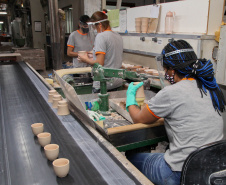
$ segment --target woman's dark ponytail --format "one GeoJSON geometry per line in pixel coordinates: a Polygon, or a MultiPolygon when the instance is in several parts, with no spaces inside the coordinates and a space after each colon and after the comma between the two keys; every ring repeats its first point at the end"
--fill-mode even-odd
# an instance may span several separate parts
{"type": "Polygon", "coordinates": [[[183,40],[177,40],[179,41],[174,41],[170,43],[165,46],[162,52],[163,58],[163,64],[165,67],[174,69],[175,71],[181,75],[182,75],[187,78],[192,77],[190,78],[195,78],[197,80],[198,88],[200,89],[201,95],[206,94],[208,89],[210,94],[214,109],[223,112],[225,109],[225,100],[223,94],[221,90],[216,82],[214,75],[213,65],[210,60],[202,59],[197,59],[197,57],[190,44],[183,40]]]}

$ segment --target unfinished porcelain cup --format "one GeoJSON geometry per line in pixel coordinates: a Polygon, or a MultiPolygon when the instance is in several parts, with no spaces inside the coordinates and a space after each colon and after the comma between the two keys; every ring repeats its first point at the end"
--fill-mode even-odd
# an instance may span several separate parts
{"type": "Polygon", "coordinates": [[[87,51],[78,51],[79,56],[80,55],[84,55],[87,54],[87,51]]]}
{"type": "Polygon", "coordinates": [[[60,95],[54,95],[53,98],[53,102],[52,106],[53,108],[57,108],[58,104],[58,102],[62,100],[62,96],[60,95]]]}
{"type": "Polygon", "coordinates": [[[48,160],[52,161],[56,159],[57,159],[57,158],[59,154],[59,145],[55,144],[49,144],[44,147],[45,154],[48,160]]]}
{"type": "Polygon", "coordinates": [[[58,102],[58,105],[67,105],[67,101],[63,100],[62,100],[58,102]]]}
{"type": "Polygon", "coordinates": [[[58,107],[57,114],[60,115],[69,115],[70,114],[69,109],[67,104],[65,105],[58,105],[58,107]]]}
{"type": "Polygon", "coordinates": [[[33,134],[37,136],[39,134],[43,132],[44,128],[44,124],[42,123],[35,123],[31,125],[32,130],[33,134]]]}
{"type": "Polygon", "coordinates": [[[147,33],[148,25],[143,25],[142,23],[141,30],[142,33],[147,33]]]}
{"type": "Polygon", "coordinates": [[[70,163],[68,159],[64,158],[60,158],[53,161],[53,167],[54,171],[57,176],[62,178],[63,177],[64,177],[68,174],[70,165],[68,164],[70,163]]]}
{"type": "Polygon", "coordinates": [[[51,134],[47,132],[42,132],[44,133],[41,133],[37,135],[39,143],[42,147],[47,146],[45,145],[50,144],[51,140],[51,134]]]}
{"type": "Polygon", "coordinates": [[[141,21],[143,22],[140,24],[144,25],[148,25],[149,21],[149,18],[147,17],[142,17],[141,21]]]}
{"type": "Polygon", "coordinates": [[[136,32],[137,33],[141,33],[141,26],[135,26],[136,32]]]}
{"type": "MultiPolygon", "coordinates": [[[[87,55],[87,51],[78,51],[78,54],[81,55],[87,55]]],[[[80,59],[77,60],[80,61],[80,59]]]]}
{"type": "MultiPolygon", "coordinates": [[[[144,104],[145,96],[144,92],[144,88],[143,85],[139,88],[138,89],[136,93],[136,100],[138,104],[138,106],[140,106],[144,104]]],[[[140,83],[141,82],[135,82],[132,84],[136,85],[140,83]]]]}
{"type": "Polygon", "coordinates": [[[137,18],[135,18],[135,25],[137,26],[141,26],[141,18],[139,17],[137,18]]]}
{"type": "Polygon", "coordinates": [[[52,103],[53,101],[53,95],[57,95],[59,93],[55,90],[50,90],[48,96],[48,102],[52,103]]]}

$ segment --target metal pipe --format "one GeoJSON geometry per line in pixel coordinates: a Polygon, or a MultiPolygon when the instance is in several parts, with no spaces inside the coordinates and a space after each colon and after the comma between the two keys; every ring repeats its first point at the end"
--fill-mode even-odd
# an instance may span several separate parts
{"type": "Polygon", "coordinates": [[[50,24],[51,42],[51,49],[52,55],[53,69],[56,70],[61,68],[62,62],[60,59],[60,33],[59,24],[58,7],[58,0],[49,0],[49,6],[50,24]]]}

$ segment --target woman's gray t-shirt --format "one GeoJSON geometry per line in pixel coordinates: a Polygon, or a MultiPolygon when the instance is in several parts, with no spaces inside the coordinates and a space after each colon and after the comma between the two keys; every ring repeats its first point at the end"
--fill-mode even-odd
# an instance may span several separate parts
{"type": "Polygon", "coordinates": [[[207,97],[204,93],[202,99],[200,91],[197,85],[196,80],[183,80],[173,85],[168,86],[163,89],[157,93],[155,97],[151,98],[148,102],[148,106],[153,115],[164,118],[165,122],[164,122],[170,145],[164,156],[165,160],[170,166],[173,171],[181,171],[184,162],[188,155],[199,147],[222,139],[223,137],[223,119],[214,108],[212,102],[209,92],[207,92],[207,97]]]}
{"type": "MultiPolygon", "coordinates": [[[[119,34],[114,32],[110,30],[107,30],[101,33],[98,33],[95,39],[93,52],[94,60],[96,60],[96,54],[100,53],[105,54],[104,67],[108,68],[119,69],[121,68],[122,64],[123,46],[123,42],[122,38],[119,34]]],[[[122,82],[123,80],[119,78],[112,78],[112,83],[107,82],[107,89],[113,89],[118,87],[122,85],[122,82]]],[[[99,89],[100,87],[100,83],[96,81],[95,81],[93,85],[93,86],[95,89],[99,89]]]]}

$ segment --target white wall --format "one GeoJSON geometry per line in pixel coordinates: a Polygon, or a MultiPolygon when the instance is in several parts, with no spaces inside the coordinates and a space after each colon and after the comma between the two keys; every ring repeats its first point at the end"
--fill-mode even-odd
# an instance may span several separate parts
{"type": "Polygon", "coordinates": [[[84,10],[85,14],[90,16],[91,17],[93,13],[97,11],[101,11],[101,0],[84,0],[84,10]]]}
{"type": "MultiPolygon", "coordinates": [[[[224,0],[186,0],[182,1],[177,1],[168,3],[164,3],[160,4],[161,8],[160,11],[158,28],[156,33],[165,33],[165,17],[167,12],[170,11],[175,12],[174,23],[174,27],[173,32],[177,34],[203,34],[214,35],[215,31],[219,29],[222,19],[224,0]]],[[[146,5],[148,6],[143,6],[132,8],[127,9],[127,30],[130,32],[135,32],[135,17],[150,17],[151,7],[152,9],[153,5],[146,5]]]]}
{"type": "MultiPolygon", "coordinates": [[[[124,0],[121,2],[126,3],[135,3],[135,6],[138,7],[139,6],[150,5],[154,3],[154,0],[124,0]]],[[[167,2],[178,1],[176,0],[165,0],[166,3],[167,2]]],[[[108,0],[111,2],[117,2],[117,0],[108,0]]],[[[163,1],[165,1],[163,0],[161,0],[163,1]]]]}

